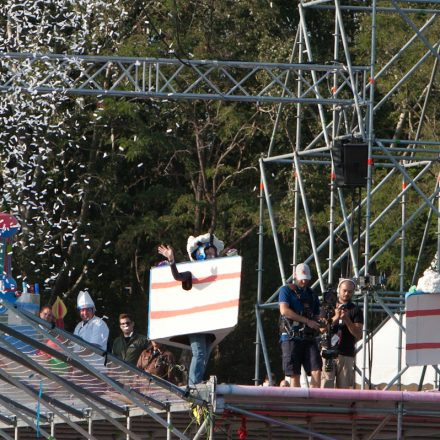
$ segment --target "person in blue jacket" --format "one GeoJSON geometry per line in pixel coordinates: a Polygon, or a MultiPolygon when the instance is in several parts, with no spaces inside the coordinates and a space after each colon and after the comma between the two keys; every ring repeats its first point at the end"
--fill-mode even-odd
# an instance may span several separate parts
{"type": "Polygon", "coordinates": [[[278,298],[280,314],[280,338],[282,353],[283,369],[286,377],[290,377],[290,386],[295,387],[300,387],[301,366],[306,372],[311,377],[310,386],[320,388],[322,361],[317,340],[320,328],[319,320],[320,308],[320,303],[318,298],[310,287],[311,274],[309,266],[304,263],[296,265],[294,276],[294,282],[286,284],[280,289],[278,298]]]}

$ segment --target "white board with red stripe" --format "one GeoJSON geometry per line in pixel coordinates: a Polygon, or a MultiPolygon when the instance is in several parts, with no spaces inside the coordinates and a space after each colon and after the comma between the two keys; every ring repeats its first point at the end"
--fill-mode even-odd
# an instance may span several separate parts
{"type": "Polygon", "coordinates": [[[440,363],[440,294],[417,292],[406,294],[406,363],[411,366],[416,365],[436,365],[440,363]]]}
{"type": "Polygon", "coordinates": [[[187,347],[186,343],[175,336],[196,333],[209,333],[214,335],[216,344],[221,341],[237,324],[238,316],[242,260],[240,256],[235,256],[177,264],[178,272],[191,271],[193,279],[193,288],[188,291],[182,289],[181,282],[174,280],[169,266],[154,267],[150,272],[149,314],[148,337],[153,340],[181,347],[187,347]]]}

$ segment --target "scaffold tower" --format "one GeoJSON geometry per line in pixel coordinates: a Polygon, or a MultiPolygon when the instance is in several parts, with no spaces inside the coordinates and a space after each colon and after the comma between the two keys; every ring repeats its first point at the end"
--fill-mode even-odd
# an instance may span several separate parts
{"type": "MultiPolygon", "coordinates": [[[[318,99],[330,92],[331,98],[315,105],[304,102],[296,102],[295,140],[290,152],[276,144],[276,134],[285,106],[280,102],[269,149],[261,161],[259,253],[256,316],[257,325],[255,383],[260,381],[260,358],[262,352],[268,377],[272,376],[261,316],[266,309],[277,309],[278,290],[269,294],[263,291],[263,270],[269,262],[264,261],[264,226],[267,212],[276,253],[281,286],[291,279],[291,268],[304,261],[313,265],[317,279],[314,286],[322,292],[337,283],[338,274],[355,278],[360,281],[357,297],[363,304],[364,320],[362,347],[366,347],[374,329],[368,321],[369,311],[380,310],[399,327],[396,355],[397,374],[389,380],[386,390],[395,383],[400,390],[400,377],[409,367],[402,365],[402,340],[405,330],[402,320],[404,309],[404,295],[421,274],[430,230],[437,229],[436,250],[440,247],[439,234],[438,160],[440,151],[438,133],[427,128],[430,118],[435,117],[436,88],[438,84],[439,43],[436,23],[439,12],[439,1],[395,1],[347,2],[319,0],[298,2],[299,18],[297,35],[292,52],[292,61],[311,64],[316,63],[314,35],[308,31],[308,16],[319,14],[334,17],[334,32],[327,37],[334,42],[333,60],[327,60],[327,81],[320,81],[313,71],[309,80],[306,72],[300,72],[289,80],[296,83],[297,96],[311,89],[318,99]],[[277,227],[277,213],[271,193],[273,187],[268,176],[272,164],[285,164],[292,167],[294,177],[292,226],[293,234],[292,265],[287,265],[283,259],[277,227]],[[318,238],[311,208],[313,193],[310,189],[321,175],[329,175],[327,198],[318,202],[327,206],[328,235],[322,240],[318,238]],[[400,249],[398,289],[392,291],[383,286],[375,270],[384,254],[397,245],[400,249]],[[422,93],[415,101],[402,107],[391,128],[379,123],[385,112],[391,108],[390,101],[414,82],[423,81],[422,93]],[[361,22],[370,33],[369,53],[359,58],[359,42],[347,29],[352,19],[361,22]],[[379,58],[376,51],[383,50],[383,38],[390,38],[397,25],[405,39],[400,45],[379,58]],[[395,228],[380,246],[372,245],[371,236],[385,224],[394,224],[395,228]],[[417,234],[420,244],[417,256],[411,256],[412,274],[408,272],[408,233],[417,234]],[[418,55],[405,64],[399,77],[396,73],[396,66],[415,46],[419,48],[418,55]],[[365,173],[364,182],[351,184],[337,173],[355,173],[354,179],[365,173]],[[307,254],[300,254],[298,243],[301,235],[308,235],[307,254]],[[314,121],[319,128],[310,134],[310,124],[305,115],[315,114],[314,121]],[[343,82],[333,69],[342,67],[347,76],[343,82]],[[341,166],[341,148],[351,159],[341,166]],[[349,104],[332,103],[332,99],[342,98],[350,100],[349,104]],[[426,225],[420,230],[413,230],[416,219],[426,225]],[[417,203],[409,206],[408,198],[416,199],[417,203]],[[355,61],[360,59],[364,65],[356,65],[355,61]],[[364,155],[356,156],[363,147],[364,155]]],[[[368,369],[365,348],[362,361],[357,367],[362,388],[371,385],[368,381],[368,369]]]]}
{"type": "MultiPolygon", "coordinates": [[[[270,379],[271,368],[262,317],[266,310],[277,309],[277,292],[263,292],[264,256],[264,226],[268,215],[281,285],[290,279],[291,270],[302,260],[312,264],[317,276],[316,288],[323,291],[334,282],[344,266],[348,276],[364,280],[357,292],[364,306],[363,348],[374,334],[368,311],[381,309],[399,328],[396,355],[396,372],[384,389],[397,385],[407,367],[402,362],[404,294],[420,274],[431,230],[436,229],[436,250],[440,255],[439,140],[434,128],[425,129],[432,119],[438,92],[438,64],[440,56],[437,21],[440,1],[408,0],[359,1],[315,0],[298,2],[299,21],[291,59],[285,63],[272,63],[24,53],[0,53],[0,91],[7,92],[19,89],[34,94],[86,95],[144,99],[206,99],[278,104],[277,117],[268,149],[261,161],[258,286],[255,308],[256,324],[255,383],[259,385],[261,356],[270,379]],[[293,170],[292,262],[283,260],[269,171],[272,164],[283,164],[293,170]],[[337,147],[365,145],[366,151],[365,185],[355,190],[337,184],[337,147]],[[307,26],[311,13],[334,18],[332,60],[316,60],[314,37],[307,26]],[[398,290],[391,291],[369,282],[383,255],[394,246],[400,246],[398,290]],[[309,188],[314,176],[328,175],[327,199],[319,202],[328,206],[328,233],[322,241],[317,233],[309,188]],[[378,119],[387,111],[389,103],[412,81],[423,82],[419,98],[394,116],[394,125],[385,129],[378,119]],[[294,148],[277,145],[276,136],[283,110],[295,105],[294,148]],[[386,24],[390,16],[408,36],[402,44],[378,59],[379,31],[383,37],[394,30],[386,24]],[[348,30],[351,19],[362,23],[369,36],[368,53],[359,56],[358,42],[348,30]],[[420,235],[420,246],[411,271],[408,275],[408,233],[420,235]],[[371,236],[387,222],[397,225],[380,246],[372,246],[371,236]],[[310,253],[301,255],[298,244],[302,235],[308,235],[310,253]],[[264,86],[257,92],[247,86],[256,75],[264,86]],[[422,47],[417,58],[405,56],[415,47],[422,47]],[[405,68],[399,75],[394,68],[405,58],[405,68]],[[414,231],[413,225],[422,218],[424,228],[414,231]],[[305,117],[305,113],[314,115],[313,127],[305,117]],[[417,205],[407,203],[410,197],[418,199],[417,205]],[[349,206],[350,198],[357,201],[349,206]]],[[[40,434],[49,439],[56,423],[65,423],[84,438],[95,438],[87,426],[96,415],[128,438],[141,438],[130,427],[131,415],[146,414],[163,429],[165,437],[189,438],[186,432],[173,426],[170,414],[197,405],[208,408],[209,414],[192,438],[231,438],[230,431],[237,428],[236,416],[256,420],[248,431],[266,438],[289,438],[294,431],[297,438],[358,438],[376,438],[382,430],[391,438],[434,438],[438,433],[438,394],[390,392],[385,399],[381,392],[363,390],[369,386],[366,353],[357,367],[362,390],[337,391],[267,389],[210,383],[196,397],[186,391],[150,377],[56,329],[47,329],[42,322],[11,307],[11,313],[22,319],[29,334],[0,321],[1,379],[9,394],[3,393],[0,404],[4,411],[0,433],[3,438],[18,438],[17,426],[30,426],[39,430],[35,418],[45,423],[40,434]],[[213,419],[224,420],[225,430],[215,435],[213,419]],[[44,412],[31,409],[37,402],[46,408],[44,412]],[[57,348],[44,346],[49,339],[57,348]],[[105,374],[101,365],[105,358],[105,374]]]]}

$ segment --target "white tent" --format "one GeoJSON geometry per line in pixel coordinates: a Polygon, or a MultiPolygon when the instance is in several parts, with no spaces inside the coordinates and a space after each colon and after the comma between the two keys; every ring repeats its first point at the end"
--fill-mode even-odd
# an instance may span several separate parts
{"type": "MultiPolygon", "coordinates": [[[[374,385],[385,384],[389,383],[398,373],[398,364],[399,326],[390,318],[377,332],[370,342],[371,362],[372,367],[371,376],[371,381],[374,385]]],[[[423,368],[422,366],[411,366],[401,377],[402,386],[414,388],[419,384],[423,368]]],[[[438,382],[438,376],[436,379],[436,372],[432,366],[428,366],[425,373],[423,389],[432,389],[438,382]]],[[[406,342],[405,333],[402,334],[402,368],[406,366],[405,351],[406,342]]],[[[356,360],[356,365],[361,371],[363,363],[363,348],[357,353],[356,360]]],[[[366,376],[368,379],[370,371],[368,367],[369,361],[368,350],[367,352],[367,365],[366,376]]],[[[356,384],[361,384],[361,376],[356,374],[356,384]]],[[[406,327],[406,322],[405,315],[403,315],[403,327],[406,327]]],[[[398,321],[398,314],[394,316],[398,321]]]]}

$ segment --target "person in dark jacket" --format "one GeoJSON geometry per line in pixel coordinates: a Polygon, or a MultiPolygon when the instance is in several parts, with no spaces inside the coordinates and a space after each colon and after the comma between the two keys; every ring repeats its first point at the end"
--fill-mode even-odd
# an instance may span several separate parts
{"type": "Polygon", "coordinates": [[[339,281],[337,292],[337,302],[334,315],[332,318],[332,330],[338,351],[338,356],[334,360],[334,364],[331,371],[323,371],[322,384],[322,388],[353,388],[355,385],[355,354],[356,342],[362,338],[363,324],[363,314],[362,309],[351,301],[356,288],[355,282],[349,278],[344,278],[339,281]]]}
{"type": "Polygon", "coordinates": [[[134,332],[134,321],[131,315],[124,313],[119,315],[119,324],[122,332],[123,333],[114,340],[112,348],[112,353],[116,356],[127,362],[136,366],[139,357],[142,351],[146,349],[149,345],[149,341],[147,337],[143,335],[134,332]]]}
{"type": "Polygon", "coordinates": [[[145,371],[168,381],[177,385],[177,379],[174,371],[176,364],[175,359],[173,354],[165,348],[165,346],[154,341],[151,341],[149,348],[143,351],[140,356],[137,363],[137,367],[145,371]]]}

